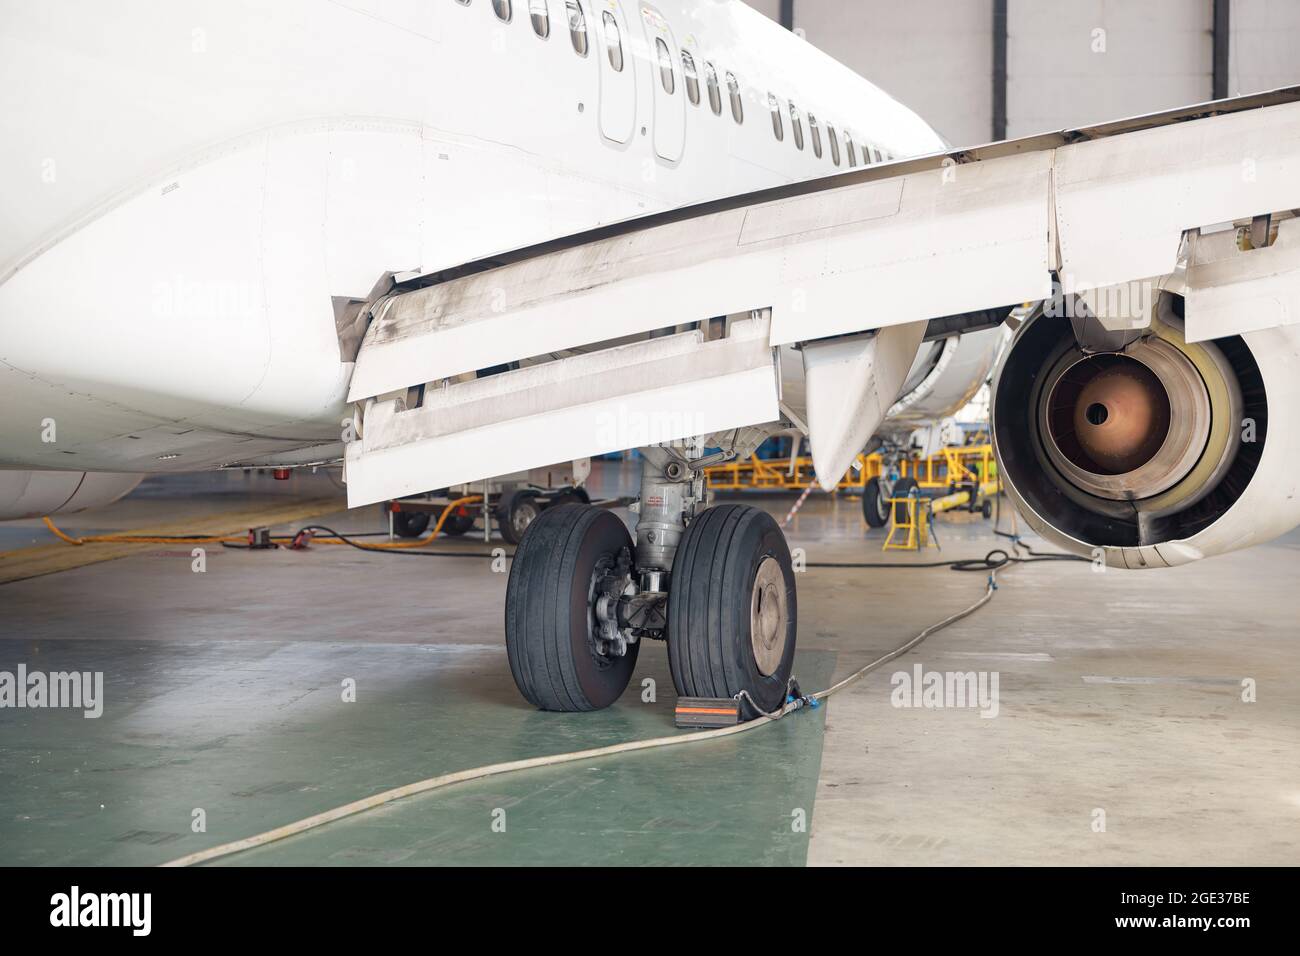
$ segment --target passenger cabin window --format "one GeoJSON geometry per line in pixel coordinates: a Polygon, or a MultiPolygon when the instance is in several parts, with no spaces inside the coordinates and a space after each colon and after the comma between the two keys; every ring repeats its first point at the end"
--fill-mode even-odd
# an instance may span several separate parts
{"type": "Polygon", "coordinates": [[[512,0],[491,0],[493,9],[497,17],[504,22],[509,22],[512,17],[512,0]]]}
{"type": "Polygon", "coordinates": [[[534,30],[538,37],[545,39],[549,37],[549,14],[547,6],[547,0],[529,0],[530,19],[534,30]]]}
{"type": "Polygon", "coordinates": [[[850,133],[845,130],[845,145],[849,167],[854,169],[858,164],[856,158],[856,149],[850,133]]]}
{"type": "Polygon", "coordinates": [[[796,148],[801,151],[804,149],[804,140],[801,116],[800,112],[795,105],[791,102],[789,108],[791,122],[796,148]]]}
{"type": "Polygon", "coordinates": [[[577,0],[567,0],[566,4],[568,17],[568,22],[572,45],[576,53],[582,57],[586,57],[588,53],[588,39],[585,18],[581,7],[577,0]]]}
{"type": "Polygon", "coordinates": [[[828,124],[827,129],[832,161],[834,165],[838,167],[841,162],[840,148],[836,131],[834,127],[828,124]]]}
{"type": "Polygon", "coordinates": [[[700,94],[698,76],[694,59],[688,51],[682,51],[682,60],[687,96],[692,105],[698,106],[700,102],[700,94]]]}
{"type": "Polygon", "coordinates": [[[726,80],[729,92],[732,113],[734,121],[738,124],[743,123],[743,107],[739,85],[737,79],[733,73],[729,71],[726,74],[726,80]]]}
{"type": "Polygon", "coordinates": [[[775,94],[769,93],[768,98],[769,109],[771,114],[773,130],[776,140],[783,141],[784,137],[783,124],[779,102],[775,94]]]}
{"type": "Polygon", "coordinates": [[[809,131],[812,142],[814,154],[816,158],[820,159],[823,154],[822,144],[818,122],[813,114],[809,113],[808,118],[809,131]]]}
{"type": "Polygon", "coordinates": [[[667,94],[672,95],[675,90],[675,77],[672,56],[663,38],[657,37],[655,41],[658,59],[662,86],[667,94]]]}
{"type": "Polygon", "coordinates": [[[718,77],[714,65],[706,60],[705,65],[707,90],[711,111],[716,115],[721,115],[722,108],[718,77]]]}
{"type": "Polygon", "coordinates": [[[623,52],[621,45],[621,36],[617,22],[613,14],[608,11],[603,11],[604,35],[608,58],[612,69],[616,72],[622,72],[624,64],[623,52]]]}

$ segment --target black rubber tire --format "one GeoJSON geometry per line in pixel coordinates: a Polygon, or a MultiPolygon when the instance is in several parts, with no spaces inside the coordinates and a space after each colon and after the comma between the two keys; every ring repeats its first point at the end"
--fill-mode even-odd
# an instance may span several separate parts
{"type": "Polygon", "coordinates": [[[624,523],[610,511],[574,504],[546,509],[530,524],[514,556],[508,583],[505,607],[506,648],[514,681],[525,698],[541,710],[566,712],[589,711],[609,706],[623,693],[632,677],[640,643],[630,644],[624,657],[601,657],[595,654],[589,639],[589,586],[599,558],[634,546],[624,523]]]}
{"type": "MultiPolygon", "coordinates": [[[[912,490],[917,488],[917,482],[911,477],[904,477],[895,482],[890,497],[894,498],[903,498],[908,497],[912,490]]],[[[894,504],[895,512],[894,520],[896,524],[906,523],[908,519],[908,506],[902,503],[894,504]]]]}
{"type": "Polygon", "coordinates": [[[564,504],[590,504],[590,498],[587,492],[583,488],[577,487],[575,488],[567,488],[556,495],[549,503],[547,507],[553,507],[564,504]]]}
{"type": "Polygon", "coordinates": [[[461,505],[448,515],[441,528],[442,533],[452,536],[462,536],[474,526],[474,514],[467,505],[461,505]]]}
{"type": "Polygon", "coordinates": [[[993,514],[993,503],[991,499],[985,498],[981,505],[980,510],[982,517],[986,520],[990,519],[993,514]]]}
{"type": "MultiPolygon", "coordinates": [[[[797,607],[795,581],[790,553],[782,531],[770,514],[746,505],[721,505],[701,512],[684,532],[674,560],[668,601],[667,628],[670,670],[679,696],[730,698],[745,689],[762,711],[771,711],[784,702],[793,665],[797,633],[797,607]],[[751,601],[753,584],[761,563],[769,555],[777,560],[785,586],[787,613],[785,644],[780,662],[771,675],[762,675],[755,658],[751,636],[751,601]]],[[[752,707],[746,707],[749,717],[755,716],[752,707]]]]}
{"type": "Polygon", "coordinates": [[[862,505],[863,515],[868,525],[873,528],[882,528],[888,521],[888,507],[883,499],[880,488],[880,480],[874,476],[866,482],[863,489],[862,505]]]}
{"type": "Polygon", "coordinates": [[[424,534],[430,525],[430,513],[421,511],[392,511],[393,530],[399,537],[408,538],[417,538],[424,534]]]}
{"type": "Polygon", "coordinates": [[[529,489],[520,489],[509,493],[500,500],[497,511],[497,522],[502,539],[507,543],[515,545],[520,544],[524,532],[542,511],[541,503],[537,500],[539,492],[529,489]],[[535,514],[522,530],[516,527],[520,509],[531,509],[535,514]]]}

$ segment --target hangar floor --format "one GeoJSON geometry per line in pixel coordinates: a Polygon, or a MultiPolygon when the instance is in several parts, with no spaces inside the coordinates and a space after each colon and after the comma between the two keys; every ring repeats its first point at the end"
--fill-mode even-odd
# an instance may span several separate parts
{"type": "MultiPolygon", "coordinates": [[[[1295,582],[1300,533],[1268,545],[1185,568],[1155,573],[1095,573],[1087,563],[1030,564],[1006,571],[994,602],[828,702],[828,706],[728,740],[512,774],[414,798],[227,860],[235,864],[737,863],[804,864],[1294,864],[1300,861],[1300,707],[1295,582]],[[979,709],[892,706],[891,674],[919,666],[927,672],[987,672],[999,676],[997,717],[984,720],[979,709]],[[1242,702],[1245,678],[1255,681],[1257,703],[1242,702]]],[[[247,835],[407,782],[468,766],[672,733],[672,688],[662,644],[646,645],[631,689],[610,711],[581,715],[538,714],[517,697],[505,661],[500,617],[506,579],[484,560],[369,554],[343,547],[267,552],[209,549],[207,571],[194,574],[188,547],[152,546],[123,558],[0,585],[0,669],[103,671],[104,716],[87,721],[79,711],[0,709],[0,864],[152,864],[247,835]],[[342,701],[341,683],[356,680],[356,703],[342,701]],[[207,832],[193,833],[194,810],[203,810],[207,832]],[[642,701],[643,679],[655,681],[654,701],[642,701]]],[[[980,596],[985,576],[941,570],[810,569],[799,576],[800,653],[795,670],[807,690],[822,687],[980,596]]],[[[235,474],[153,480],[115,507],[66,520],[70,533],[150,526],[340,494],[326,474],[280,482],[235,474]]],[[[786,531],[810,561],[880,561],[881,532],[866,532],[856,499],[813,495],[786,531]]],[[[977,557],[1000,543],[978,517],[941,518],[942,558],[977,557]]],[[[1,569],[51,543],[39,523],[0,525],[1,569]]],[[[341,532],[381,530],[378,508],[319,518],[341,532]]],[[[630,481],[628,469],[611,467],[597,476],[609,491],[630,481]]],[[[782,517],[792,497],[745,498],[782,517]]],[[[484,551],[472,535],[438,548],[484,551]]]]}

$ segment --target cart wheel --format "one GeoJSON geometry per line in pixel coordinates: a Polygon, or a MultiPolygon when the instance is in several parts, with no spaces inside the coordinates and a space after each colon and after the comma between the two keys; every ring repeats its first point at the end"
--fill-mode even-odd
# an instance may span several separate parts
{"type": "Polygon", "coordinates": [[[993,513],[993,503],[990,499],[985,498],[981,506],[981,513],[983,518],[987,520],[991,518],[993,513]]]}
{"type": "Polygon", "coordinates": [[[394,532],[400,537],[407,538],[415,538],[424,534],[430,524],[430,515],[426,512],[416,512],[394,511],[392,515],[394,532]]]}
{"type": "Polygon", "coordinates": [[[510,493],[503,498],[498,507],[497,514],[498,523],[503,540],[512,545],[518,545],[530,524],[538,517],[542,510],[538,492],[530,489],[521,489],[510,493]]]}
{"type": "Polygon", "coordinates": [[[459,505],[447,517],[442,526],[442,532],[451,536],[461,536],[471,529],[474,523],[474,515],[466,505],[459,505]]]}

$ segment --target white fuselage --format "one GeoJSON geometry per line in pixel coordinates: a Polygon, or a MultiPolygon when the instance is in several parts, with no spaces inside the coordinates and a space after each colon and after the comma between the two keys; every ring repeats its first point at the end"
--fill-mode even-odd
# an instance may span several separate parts
{"type": "Polygon", "coordinates": [[[515,0],[507,23],[491,0],[309,0],[140,3],[6,0],[0,6],[0,140],[0,207],[5,217],[0,245],[0,467],[122,471],[193,470],[231,464],[337,457],[351,365],[341,357],[333,301],[364,298],[385,273],[425,272],[657,210],[847,170],[866,161],[937,151],[943,142],[925,123],[872,85],[736,0],[579,0],[588,52],[580,55],[566,0],[515,0]],[[777,97],[783,140],[774,132],[769,92],[777,97]],[[699,103],[693,103],[685,58],[695,66],[699,103]],[[803,149],[797,148],[791,105],[798,108],[803,149]],[[709,74],[717,76],[717,114],[711,102],[709,74]],[[737,123],[727,77],[736,77],[737,123]],[[808,113],[817,119],[818,157],[808,113]],[[841,163],[832,161],[831,127],[841,163]]]}

